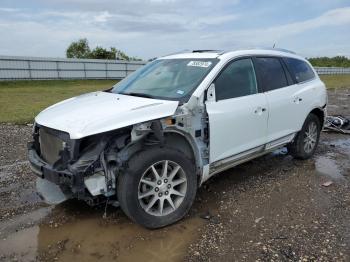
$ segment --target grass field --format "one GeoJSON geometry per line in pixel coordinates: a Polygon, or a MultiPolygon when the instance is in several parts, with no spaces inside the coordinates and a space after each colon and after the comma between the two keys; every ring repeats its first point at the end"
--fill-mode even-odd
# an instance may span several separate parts
{"type": "Polygon", "coordinates": [[[48,81],[16,81],[0,82],[0,123],[8,122],[21,124],[32,122],[34,117],[42,110],[48,106],[60,101],[80,94],[94,91],[107,89],[117,82],[116,80],[52,80],[48,81]]]}
{"type": "Polygon", "coordinates": [[[339,88],[343,88],[345,87],[350,88],[350,74],[346,74],[348,75],[325,75],[321,76],[321,78],[325,83],[327,87],[327,88],[332,89],[339,88]]]}
{"type": "MultiPolygon", "coordinates": [[[[48,106],[65,99],[71,97],[81,94],[98,90],[103,90],[108,88],[115,84],[116,80],[53,80],[49,81],[12,81],[0,82],[0,123],[16,123],[18,124],[31,123],[36,115],[42,110],[48,106]]],[[[350,75],[329,75],[321,77],[328,87],[332,89],[337,88],[350,87],[350,75]]]]}

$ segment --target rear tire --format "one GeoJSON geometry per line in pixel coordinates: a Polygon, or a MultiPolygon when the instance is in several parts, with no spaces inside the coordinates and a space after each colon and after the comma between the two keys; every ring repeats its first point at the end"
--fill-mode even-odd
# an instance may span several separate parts
{"type": "Polygon", "coordinates": [[[318,117],[313,114],[309,114],[305,121],[301,130],[297,134],[292,143],[288,145],[288,151],[294,158],[299,159],[307,159],[311,157],[314,153],[317,147],[319,141],[321,129],[321,125],[318,117]]]}
{"type": "Polygon", "coordinates": [[[128,217],[135,222],[145,227],[152,229],[163,227],[174,223],[184,217],[188,212],[194,201],[197,189],[197,180],[193,163],[182,153],[174,149],[157,147],[142,151],[134,155],[128,162],[126,169],[118,176],[117,190],[118,198],[121,208],[128,217]]]}

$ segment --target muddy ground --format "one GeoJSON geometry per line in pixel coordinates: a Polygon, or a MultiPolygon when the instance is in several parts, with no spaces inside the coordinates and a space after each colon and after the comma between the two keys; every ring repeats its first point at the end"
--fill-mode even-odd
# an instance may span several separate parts
{"type": "MultiPolygon", "coordinates": [[[[30,139],[31,127],[26,126],[0,125],[0,261],[71,261],[75,259],[85,261],[218,261],[350,261],[350,136],[323,132],[316,154],[312,159],[305,161],[294,160],[282,149],[270,154],[217,175],[199,189],[195,203],[189,215],[185,219],[174,225],[160,230],[147,230],[130,222],[118,208],[108,206],[104,217],[105,207],[92,208],[79,201],[70,201],[54,206],[45,205],[35,193],[35,176],[31,174],[26,158],[26,142],[30,139]],[[322,186],[326,182],[333,182],[328,187],[322,186]]],[[[329,113],[350,116],[350,88],[329,92],[329,113]]]]}

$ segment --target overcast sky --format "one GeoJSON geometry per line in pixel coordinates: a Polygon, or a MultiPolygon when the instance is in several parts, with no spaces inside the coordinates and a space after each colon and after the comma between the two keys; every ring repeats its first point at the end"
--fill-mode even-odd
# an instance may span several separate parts
{"type": "Polygon", "coordinates": [[[182,0],[43,0],[0,0],[0,55],[13,55],[65,57],[65,50],[69,43],[80,38],[87,38],[92,48],[98,45],[105,47],[113,46],[124,51],[129,55],[145,59],[187,49],[218,49],[229,50],[247,47],[272,47],[275,42],[277,47],[290,49],[305,56],[328,56],[343,55],[350,56],[350,0],[271,0],[267,1],[249,0],[218,0],[214,1],[202,0],[196,1],[182,0]]]}

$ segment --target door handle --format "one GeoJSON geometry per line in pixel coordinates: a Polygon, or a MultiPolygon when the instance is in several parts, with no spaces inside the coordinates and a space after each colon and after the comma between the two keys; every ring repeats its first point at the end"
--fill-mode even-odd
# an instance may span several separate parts
{"type": "Polygon", "coordinates": [[[302,101],[302,98],[300,97],[295,97],[293,102],[298,104],[298,103],[302,101]]]}
{"type": "Polygon", "coordinates": [[[267,110],[268,109],[259,106],[259,107],[255,109],[254,113],[257,114],[261,115],[261,114],[267,110]]]}

